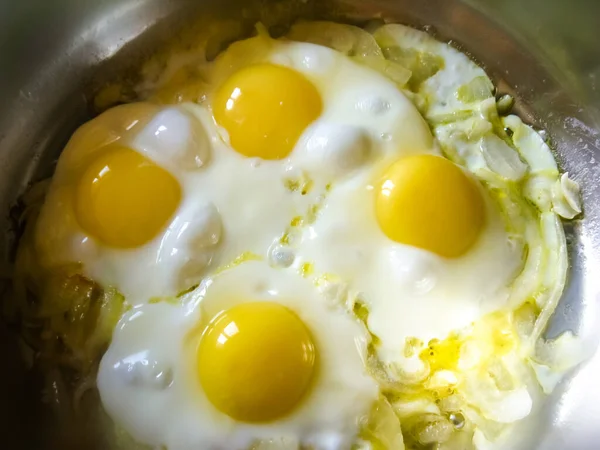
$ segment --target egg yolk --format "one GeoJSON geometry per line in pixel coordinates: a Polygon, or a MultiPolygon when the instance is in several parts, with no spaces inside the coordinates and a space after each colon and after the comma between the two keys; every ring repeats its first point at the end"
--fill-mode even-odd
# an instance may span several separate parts
{"type": "Polygon", "coordinates": [[[284,416],[296,407],[308,390],[315,371],[316,359],[316,349],[309,330],[297,315],[289,309],[279,304],[270,302],[252,302],[238,305],[217,315],[204,331],[198,347],[197,366],[200,382],[208,398],[217,409],[236,420],[244,422],[268,422],[284,416]]]}
{"type": "Polygon", "coordinates": [[[387,237],[397,242],[424,249],[449,258],[461,256],[473,245],[479,235],[484,223],[484,202],[481,193],[473,181],[457,166],[443,157],[425,154],[402,158],[389,167],[383,177],[376,195],[376,216],[381,229],[387,237]]]}
{"type": "Polygon", "coordinates": [[[285,158],[292,150],[298,139],[308,125],[320,115],[322,108],[321,98],[314,85],[301,74],[286,67],[269,64],[261,64],[245,68],[235,73],[217,90],[212,106],[216,122],[228,132],[231,146],[242,155],[272,160],[285,158]]]}
{"type": "Polygon", "coordinates": [[[84,230],[108,246],[119,248],[133,248],[141,246],[155,237],[165,226],[178,207],[181,199],[181,189],[177,180],[169,173],[142,155],[126,147],[115,146],[101,152],[85,169],[76,187],[74,206],[76,218],[84,230]]]}

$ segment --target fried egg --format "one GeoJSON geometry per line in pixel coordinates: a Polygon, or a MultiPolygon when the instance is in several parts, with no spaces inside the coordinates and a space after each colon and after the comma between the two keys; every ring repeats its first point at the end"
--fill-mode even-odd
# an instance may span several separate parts
{"type": "Polygon", "coordinates": [[[215,206],[205,199],[191,196],[190,179],[209,162],[212,153],[211,140],[198,119],[181,107],[163,108],[147,103],[138,103],[114,108],[82,126],[73,136],[61,156],[36,226],[35,242],[41,264],[49,270],[71,265],[78,266],[83,274],[106,288],[114,286],[133,302],[152,296],[174,294],[184,286],[187,275],[201,273],[210,261],[222,234],[221,218],[215,206]]]}
{"type": "MultiPolygon", "coordinates": [[[[357,63],[329,48],[309,43],[273,40],[260,26],[258,36],[234,43],[213,62],[202,69],[208,86],[202,97],[210,108],[226,142],[240,154],[265,160],[280,160],[291,173],[306,172],[317,185],[316,192],[330,182],[382,155],[402,151],[407,153],[430,150],[434,147],[433,138],[426,123],[411,102],[399,91],[394,83],[378,72],[357,63]]],[[[166,80],[167,87],[172,90],[172,85],[166,80]]],[[[160,97],[160,86],[156,95],[160,97]]]]}
{"type": "Polygon", "coordinates": [[[467,325],[488,313],[503,307],[508,299],[510,283],[521,266],[521,249],[512,243],[505,230],[505,224],[496,206],[479,184],[462,169],[438,155],[424,154],[400,157],[397,161],[365,169],[350,179],[331,188],[314,222],[298,232],[295,247],[298,257],[297,264],[312,263],[316,274],[332,274],[343,280],[370,312],[368,322],[369,328],[380,340],[379,354],[385,362],[403,363],[401,350],[407,338],[416,337],[426,341],[467,325]]]}
{"type": "Polygon", "coordinates": [[[138,306],[125,315],[115,330],[113,340],[100,365],[98,386],[104,407],[117,423],[139,442],[155,446],[163,445],[171,450],[197,448],[247,449],[262,442],[325,449],[348,449],[356,439],[362,422],[378,397],[378,388],[363,364],[368,336],[363,326],[343,308],[327,306],[314,286],[306,280],[270,267],[262,260],[243,263],[204,280],[198,288],[175,302],[162,302],[138,306]]]}

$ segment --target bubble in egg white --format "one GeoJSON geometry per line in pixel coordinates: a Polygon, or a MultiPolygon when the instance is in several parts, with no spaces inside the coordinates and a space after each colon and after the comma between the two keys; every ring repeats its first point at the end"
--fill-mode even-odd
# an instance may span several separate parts
{"type": "Polygon", "coordinates": [[[370,138],[366,130],[356,126],[323,122],[318,122],[305,133],[303,140],[297,146],[297,152],[294,156],[305,169],[315,172],[326,170],[329,174],[339,176],[365,164],[372,154],[372,146],[370,138]]]}
{"type": "MultiPolygon", "coordinates": [[[[337,53],[334,53],[328,48],[310,44],[302,44],[295,42],[289,44],[285,51],[276,52],[270,59],[274,63],[292,67],[300,71],[308,71],[323,75],[329,73],[333,70],[337,53]]],[[[285,47],[281,46],[282,50],[285,47]]]]}
{"type": "Polygon", "coordinates": [[[321,281],[318,285],[318,289],[325,299],[329,307],[338,307],[345,304],[348,297],[348,285],[340,281],[321,281]]]}
{"type": "Polygon", "coordinates": [[[196,120],[182,107],[171,107],[158,112],[133,141],[132,146],[139,151],[151,157],[155,161],[169,166],[174,163],[180,167],[187,170],[199,168],[207,164],[210,157],[210,145],[209,138],[203,126],[199,126],[196,120]]]}
{"type": "Polygon", "coordinates": [[[183,287],[193,285],[200,277],[210,263],[221,239],[222,231],[222,219],[213,203],[197,201],[191,205],[175,217],[161,238],[156,261],[157,265],[165,267],[178,267],[178,278],[175,285],[183,287]]]}
{"type": "Polygon", "coordinates": [[[389,102],[382,98],[378,96],[367,96],[358,100],[355,107],[358,111],[376,116],[381,115],[390,110],[391,106],[389,102]]]}
{"type": "Polygon", "coordinates": [[[295,254],[292,248],[276,243],[271,246],[269,250],[269,262],[272,267],[281,268],[286,268],[291,266],[294,262],[295,258],[295,254]]]}
{"type": "Polygon", "coordinates": [[[173,371],[168,367],[164,367],[156,360],[126,358],[114,364],[114,369],[125,382],[133,386],[150,389],[162,390],[168,388],[173,381],[173,371]]]}
{"type": "Polygon", "coordinates": [[[395,281],[407,291],[419,294],[425,294],[430,291],[435,287],[438,275],[437,274],[442,268],[439,262],[436,258],[417,249],[405,248],[401,250],[397,247],[393,246],[386,250],[383,259],[386,260],[381,268],[382,272],[392,271],[394,275],[395,281]]]}

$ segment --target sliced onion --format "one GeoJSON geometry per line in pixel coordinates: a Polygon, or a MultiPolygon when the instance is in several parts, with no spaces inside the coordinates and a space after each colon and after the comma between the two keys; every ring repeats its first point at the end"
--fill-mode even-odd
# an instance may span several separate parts
{"type": "Polygon", "coordinates": [[[475,111],[471,109],[465,109],[463,110],[459,110],[453,111],[449,113],[429,115],[427,116],[428,122],[435,126],[440,125],[447,124],[464,120],[468,119],[474,115],[475,111]]]}
{"type": "Polygon", "coordinates": [[[540,211],[552,211],[552,203],[553,185],[555,181],[554,172],[547,173],[541,172],[529,177],[523,185],[523,192],[524,196],[534,203],[540,211]]]}
{"type": "Polygon", "coordinates": [[[494,134],[488,134],[480,140],[480,149],[489,168],[501,176],[512,181],[519,181],[527,171],[527,165],[522,162],[517,152],[506,144],[504,141],[494,134]]]}
{"type": "Polygon", "coordinates": [[[350,56],[355,56],[364,58],[375,57],[383,59],[383,54],[381,49],[372,35],[363,29],[351,25],[321,21],[299,22],[294,24],[286,36],[287,39],[304,42],[307,42],[328,47],[350,56]]]}
{"type": "Polygon", "coordinates": [[[537,132],[530,127],[524,124],[518,116],[510,115],[502,118],[503,126],[513,131],[512,139],[515,146],[523,158],[530,166],[531,172],[536,173],[541,171],[558,170],[553,156],[548,146],[537,132]]]}
{"type": "Polygon", "coordinates": [[[403,86],[407,83],[411,76],[412,72],[400,64],[392,61],[387,61],[383,72],[386,76],[399,85],[403,86]]]}
{"type": "Polygon", "coordinates": [[[566,280],[568,265],[565,234],[559,219],[553,212],[546,212],[541,214],[541,220],[540,220],[542,239],[544,243],[544,260],[541,269],[541,287],[544,292],[535,300],[541,309],[541,313],[537,319],[533,333],[532,338],[536,340],[540,337],[546,328],[551,316],[554,312],[562,294],[566,280]]]}
{"type": "Polygon", "coordinates": [[[580,188],[578,184],[569,178],[568,173],[563,173],[556,181],[551,191],[552,193],[552,200],[553,210],[560,216],[567,219],[572,219],[582,212],[580,196],[580,188]]]}
{"type": "Polygon", "coordinates": [[[495,382],[489,375],[479,374],[474,374],[470,379],[465,382],[464,390],[467,401],[478,409],[483,417],[498,423],[512,423],[527,417],[530,413],[533,405],[531,397],[526,387],[522,387],[507,391],[500,391],[497,387],[495,382]]]}
{"type": "Polygon", "coordinates": [[[425,445],[437,443],[443,443],[449,440],[454,431],[454,427],[449,421],[442,417],[439,417],[438,420],[433,420],[418,429],[416,437],[419,443],[425,445]]]}
{"type": "Polygon", "coordinates": [[[437,406],[435,402],[427,398],[417,398],[416,400],[408,399],[396,402],[393,405],[394,410],[401,420],[419,414],[425,413],[441,415],[440,407],[437,406]]]}
{"type": "Polygon", "coordinates": [[[399,24],[386,24],[376,29],[373,35],[377,42],[381,48],[398,46],[407,48],[414,47],[419,47],[425,50],[428,49],[428,45],[444,45],[434,40],[427,33],[399,24]]]}
{"type": "Polygon", "coordinates": [[[548,395],[552,393],[558,384],[565,376],[564,372],[559,372],[553,371],[550,367],[531,361],[530,364],[534,372],[536,378],[544,393],[544,394],[548,395]]]}
{"type": "Polygon", "coordinates": [[[563,373],[579,364],[589,356],[590,351],[594,351],[596,349],[582,346],[581,339],[572,332],[568,331],[561,334],[558,338],[550,340],[540,339],[537,343],[533,359],[535,363],[545,366],[551,371],[563,373]]]}
{"type": "Polygon", "coordinates": [[[499,114],[504,115],[508,114],[512,109],[514,105],[515,101],[514,97],[508,94],[503,94],[505,95],[500,96],[496,102],[497,109],[499,114]]]}
{"type": "Polygon", "coordinates": [[[405,446],[402,431],[400,426],[400,422],[394,410],[386,398],[382,396],[373,406],[366,423],[363,427],[360,434],[362,438],[371,443],[372,448],[381,450],[392,449],[404,450],[405,446]]]}
{"type": "Polygon", "coordinates": [[[456,92],[457,99],[463,103],[472,103],[481,101],[486,99],[492,97],[494,86],[490,79],[486,76],[479,76],[474,78],[469,82],[459,87],[456,92]]]}

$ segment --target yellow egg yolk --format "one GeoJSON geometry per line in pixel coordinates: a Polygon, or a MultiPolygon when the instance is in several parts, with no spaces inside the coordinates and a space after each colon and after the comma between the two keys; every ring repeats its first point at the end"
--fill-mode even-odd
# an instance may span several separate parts
{"type": "Polygon", "coordinates": [[[402,158],[389,167],[382,178],[376,196],[376,216],[381,229],[387,237],[397,242],[424,249],[445,257],[458,257],[465,253],[474,243],[480,234],[484,221],[484,201],[481,193],[473,180],[468,177],[460,168],[445,158],[433,155],[424,154],[402,158]]]}
{"type": "Polygon", "coordinates": [[[279,304],[270,302],[253,302],[240,304],[221,313],[214,318],[203,333],[197,352],[197,367],[200,381],[206,395],[215,407],[235,420],[246,422],[268,422],[282,417],[291,412],[300,402],[309,388],[315,371],[316,361],[316,349],[309,330],[297,315],[289,309],[279,304]]]}
{"type": "Polygon", "coordinates": [[[100,152],[96,158],[86,167],[75,189],[74,209],[77,220],[85,231],[108,246],[119,248],[133,248],[141,246],[155,237],[166,225],[176,210],[181,200],[181,189],[179,183],[171,174],[140,154],[126,147],[114,146],[100,152]]]}
{"type": "Polygon", "coordinates": [[[286,67],[269,64],[260,64],[245,68],[235,73],[217,90],[212,106],[216,122],[228,132],[231,146],[242,155],[272,160],[285,158],[292,150],[303,131],[320,115],[322,108],[322,101],[314,85],[301,74],[286,67]]]}

